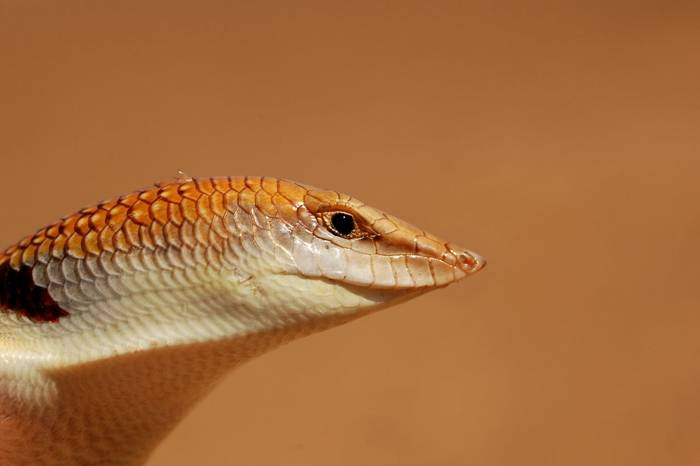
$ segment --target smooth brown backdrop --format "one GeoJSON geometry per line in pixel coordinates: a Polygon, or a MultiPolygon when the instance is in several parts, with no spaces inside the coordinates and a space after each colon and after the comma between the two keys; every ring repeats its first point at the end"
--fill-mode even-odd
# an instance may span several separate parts
{"type": "Polygon", "coordinates": [[[178,168],[191,175],[262,174],[286,177],[347,192],[488,256],[489,268],[476,277],[394,309],[292,344],[255,361],[229,376],[158,449],[150,465],[499,466],[688,466],[700,464],[700,283],[698,279],[700,219],[698,176],[700,172],[700,7],[692,1],[310,2],[0,0],[0,240],[4,245],[65,213],[104,198],[175,176],[178,168]]]}

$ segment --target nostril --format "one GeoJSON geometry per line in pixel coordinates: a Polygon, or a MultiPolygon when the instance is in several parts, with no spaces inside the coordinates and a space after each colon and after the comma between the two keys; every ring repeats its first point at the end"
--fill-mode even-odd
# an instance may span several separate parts
{"type": "Polygon", "coordinates": [[[475,253],[471,252],[463,252],[464,259],[464,263],[468,265],[469,269],[469,272],[476,272],[480,270],[486,266],[486,260],[481,256],[475,253]]]}
{"type": "Polygon", "coordinates": [[[460,248],[448,245],[448,249],[452,252],[457,259],[458,264],[464,272],[471,273],[476,272],[485,267],[486,261],[483,257],[476,253],[460,248]]]}
{"type": "Polygon", "coordinates": [[[465,265],[470,269],[471,269],[475,268],[477,264],[477,260],[472,256],[466,253],[462,253],[458,255],[458,259],[461,265],[465,266],[465,265]]]}

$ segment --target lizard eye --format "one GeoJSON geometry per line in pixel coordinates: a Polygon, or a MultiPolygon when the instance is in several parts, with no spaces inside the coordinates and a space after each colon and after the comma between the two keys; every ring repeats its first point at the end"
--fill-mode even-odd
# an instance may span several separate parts
{"type": "Polygon", "coordinates": [[[328,230],[333,234],[340,237],[348,239],[359,239],[373,237],[376,235],[365,227],[362,221],[358,221],[352,213],[344,211],[326,211],[319,215],[328,230]]]}
{"type": "Polygon", "coordinates": [[[337,212],[332,214],[330,219],[331,221],[332,231],[340,236],[347,237],[351,235],[355,230],[356,226],[354,218],[352,215],[342,212],[337,212]]]}

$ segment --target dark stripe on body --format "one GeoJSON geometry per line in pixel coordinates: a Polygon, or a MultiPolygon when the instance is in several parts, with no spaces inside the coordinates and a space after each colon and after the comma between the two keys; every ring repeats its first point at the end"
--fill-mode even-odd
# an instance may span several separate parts
{"type": "Polygon", "coordinates": [[[60,308],[50,295],[47,289],[36,285],[32,276],[32,268],[24,265],[20,266],[19,271],[12,268],[8,260],[0,265],[0,309],[21,314],[36,322],[57,322],[60,318],[70,315],[66,311],[60,308]]]}

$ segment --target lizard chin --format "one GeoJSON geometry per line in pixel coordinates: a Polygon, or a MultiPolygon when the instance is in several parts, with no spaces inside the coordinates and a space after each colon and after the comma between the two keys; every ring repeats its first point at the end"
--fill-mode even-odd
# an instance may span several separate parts
{"type": "Polygon", "coordinates": [[[417,297],[435,288],[427,287],[396,288],[363,286],[321,277],[309,277],[293,274],[274,274],[256,279],[257,297],[258,313],[272,315],[284,313],[288,319],[295,319],[306,322],[317,320],[324,320],[330,317],[358,317],[417,297]]]}

